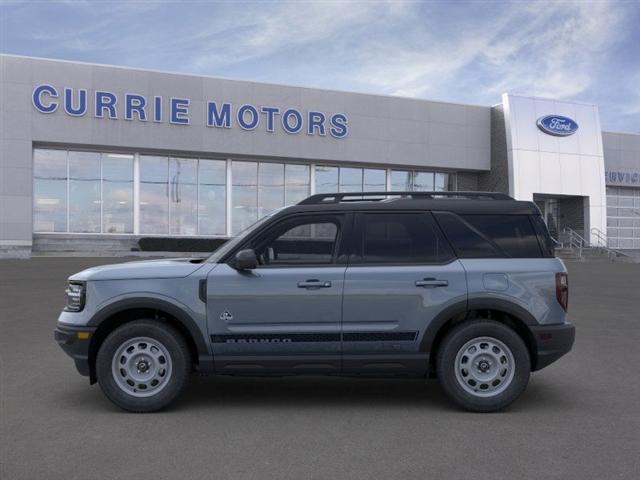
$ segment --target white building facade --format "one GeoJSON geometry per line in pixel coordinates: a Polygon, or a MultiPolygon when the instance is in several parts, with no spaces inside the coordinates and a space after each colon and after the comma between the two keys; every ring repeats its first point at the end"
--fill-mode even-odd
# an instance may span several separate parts
{"type": "Polygon", "coordinates": [[[23,257],[53,249],[61,243],[72,249],[102,250],[115,243],[136,249],[142,239],[228,238],[275,209],[294,203],[313,193],[395,190],[488,190],[506,192],[517,199],[536,201],[554,234],[571,227],[586,238],[605,235],[613,248],[640,248],[640,135],[602,132],[597,106],[505,94],[497,106],[477,106],[304,88],[71,62],[1,55],[0,64],[0,255],[23,257]]]}

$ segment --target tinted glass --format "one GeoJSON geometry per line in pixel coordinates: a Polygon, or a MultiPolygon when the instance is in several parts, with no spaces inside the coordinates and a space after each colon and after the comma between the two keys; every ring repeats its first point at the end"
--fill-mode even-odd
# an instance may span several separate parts
{"type": "Polygon", "coordinates": [[[267,239],[259,240],[254,247],[262,265],[308,265],[332,263],[338,231],[337,221],[324,219],[320,220],[316,218],[306,220],[302,219],[287,223],[278,229],[274,236],[267,239]]]}
{"type": "Polygon", "coordinates": [[[366,263],[408,263],[412,264],[444,262],[453,257],[451,249],[435,226],[429,214],[421,213],[393,213],[391,214],[366,214],[361,217],[361,262],[366,263]]]}
{"type": "Polygon", "coordinates": [[[532,215],[530,218],[533,224],[535,230],[538,236],[539,243],[543,251],[544,256],[551,257],[555,257],[555,249],[556,245],[551,237],[547,228],[541,215],[532,215]]]}
{"type": "Polygon", "coordinates": [[[520,258],[538,258],[542,255],[536,234],[528,215],[463,215],[459,216],[451,213],[437,213],[436,217],[455,249],[460,258],[480,258],[497,257],[520,258]]]}

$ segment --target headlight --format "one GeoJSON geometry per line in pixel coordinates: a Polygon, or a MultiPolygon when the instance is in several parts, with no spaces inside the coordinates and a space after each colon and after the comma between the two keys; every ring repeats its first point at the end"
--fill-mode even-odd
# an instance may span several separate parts
{"type": "Polygon", "coordinates": [[[85,284],[81,282],[69,282],[66,291],[66,304],[65,309],[66,311],[77,312],[81,311],[84,307],[85,299],[85,284]]]}

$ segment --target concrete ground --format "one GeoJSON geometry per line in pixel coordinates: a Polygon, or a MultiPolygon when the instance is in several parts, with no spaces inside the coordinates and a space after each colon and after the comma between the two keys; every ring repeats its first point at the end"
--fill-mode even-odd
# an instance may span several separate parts
{"type": "Polygon", "coordinates": [[[555,364],[533,375],[526,394],[506,412],[497,414],[474,414],[462,412],[449,402],[435,381],[316,378],[252,379],[194,377],[186,393],[171,409],[159,414],[138,415],[124,413],[108,402],[99,389],[77,374],[71,361],[53,341],[52,330],[62,304],[66,276],[88,266],[117,261],[113,259],[44,258],[0,261],[0,476],[1,480],[38,479],[281,479],[521,479],[640,479],[640,265],[607,263],[570,263],[570,314],[578,329],[575,350],[555,364]]]}

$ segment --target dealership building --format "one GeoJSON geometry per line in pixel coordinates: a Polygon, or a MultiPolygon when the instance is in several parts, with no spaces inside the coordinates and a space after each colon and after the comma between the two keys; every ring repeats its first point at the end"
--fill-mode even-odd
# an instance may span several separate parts
{"type": "Polygon", "coordinates": [[[0,54],[0,255],[22,257],[64,249],[75,252],[137,249],[142,238],[228,238],[279,207],[296,203],[312,193],[378,191],[455,191],[482,190],[504,192],[518,199],[537,202],[553,235],[570,228],[593,242],[605,240],[611,248],[640,250],[640,134],[602,131],[597,105],[506,94],[492,107],[326,90],[0,54]]]}

